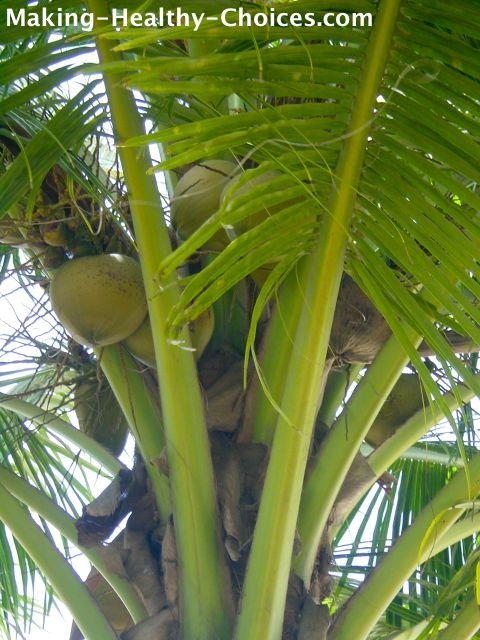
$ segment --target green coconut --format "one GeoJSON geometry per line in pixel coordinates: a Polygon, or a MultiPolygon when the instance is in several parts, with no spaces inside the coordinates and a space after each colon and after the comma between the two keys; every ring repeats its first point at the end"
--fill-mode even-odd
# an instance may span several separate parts
{"type": "MultiPolygon", "coordinates": [[[[239,222],[234,226],[238,232],[244,232],[251,229],[259,224],[278,211],[293,203],[281,203],[269,207],[267,198],[265,198],[265,204],[260,207],[257,211],[239,222]]],[[[232,191],[233,198],[239,197],[249,193],[254,188],[265,184],[274,178],[280,175],[277,171],[268,171],[249,180],[244,184],[232,191]]],[[[235,176],[229,184],[225,186],[222,195],[222,201],[226,196],[226,192],[238,182],[242,176],[241,174],[235,176]]]]}
{"type": "Polygon", "coordinates": [[[208,308],[193,321],[189,325],[190,336],[195,358],[198,361],[205,350],[212,337],[214,329],[214,313],[212,308],[208,308]]]}
{"type": "MultiPolygon", "coordinates": [[[[149,316],[148,315],[139,328],[124,341],[125,346],[136,359],[145,364],[152,367],[156,366],[153,338],[149,316]]],[[[192,347],[194,350],[194,357],[198,361],[209,342],[212,336],[214,328],[214,314],[212,309],[208,309],[195,320],[189,324],[192,347]]]]}
{"type": "Polygon", "coordinates": [[[388,397],[369,431],[366,437],[366,441],[373,446],[377,447],[394,434],[396,430],[410,418],[414,414],[425,406],[426,400],[418,374],[402,374],[388,397]]]}
{"type": "MultiPolygon", "coordinates": [[[[258,208],[258,210],[235,224],[235,230],[237,234],[244,233],[257,226],[276,213],[300,201],[301,197],[292,198],[292,199],[272,205],[268,204],[268,195],[263,198],[264,204],[258,208]]],[[[236,189],[234,186],[240,179],[242,174],[236,175],[229,184],[225,186],[222,196],[222,201],[226,196],[226,192],[233,186],[232,199],[247,194],[256,187],[264,185],[273,179],[281,175],[278,171],[268,171],[251,179],[236,189]]],[[[262,286],[278,262],[278,258],[271,262],[264,264],[250,274],[258,286],[262,286]]]]}
{"type": "Polygon", "coordinates": [[[149,316],[147,316],[138,329],[127,338],[124,343],[129,352],[139,361],[151,367],[156,367],[153,338],[149,316]]]}
{"type": "Polygon", "coordinates": [[[106,346],[122,341],[138,329],[147,314],[147,307],[140,265],[130,257],[117,254],[104,254],[77,258],[64,263],[55,273],[50,286],[50,298],[52,307],[62,324],[71,334],[76,341],[87,346],[106,346]]]}
{"type": "MultiPolygon", "coordinates": [[[[237,165],[229,161],[213,159],[203,162],[191,168],[181,177],[176,186],[171,204],[171,221],[181,240],[189,237],[212,215],[219,209],[222,193],[234,174],[237,170],[237,165]]],[[[222,250],[229,241],[225,231],[217,232],[203,247],[212,250],[222,250]]]]}

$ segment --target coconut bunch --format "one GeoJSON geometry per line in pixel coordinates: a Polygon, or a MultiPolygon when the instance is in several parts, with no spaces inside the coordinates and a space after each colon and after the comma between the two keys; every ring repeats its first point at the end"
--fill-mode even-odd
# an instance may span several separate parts
{"type": "MultiPolygon", "coordinates": [[[[118,218],[104,212],[97,203],[99,194],[88,194],[81,185],[72,185],[69,177],[61,167],[55,166],[46,176],[38,193],[31,216],[17,214],[6,219],[0,229],[0,242],[22,248],[40,262],[41,266],[51,275],[50,296],[52,306],[61,323],[78,343],[88,347],[101,347],[122,342],[136,359],[151,367],[155,366],[155,355],[141,272],[128,228],[129,212],[125,197],[119,198],[121,214],[118,218]]],[[[234,188],[244,173],[240,165],[226,160],[210,160],[190,168],[178,181],[171,205],[171,217],[175,233],[173,244],[190,236],[219,208],[229,189],[234,188]]],[[[241,354],[245,345],[252,303],[249,286],[241,283],[235,292],[227,296],[215,310],[207,309],[189,324],[192,346],[198,360],[208,344],[217,325],[216,346],[224,346],[227,341],[241,354]]],[[[259,224],[277,210],[273,207],[264,207],[239,223],[232,232],[239,235],[259,224]]],[[[220,252],[231,241],[223,228],[211,238],[202,249],[211,252],[220,252]]],[[[237,195],[246,194],[257,184],[265,183],[275,176],[275,172],[267,172],[240,185],[236,190],[237,195]]],[[[271,266],[266,265],[252,275],[259,284],[270,271],[271,266]]],[[[200,260],[193,269],[202,268],[206,263],[200,260]]]]}
{"type": "MultiPolygon", "coordinates": [[[[141,363],[148,367],[155,367],[154,338],[150,321],[140,265],[136,258],[121,252],[102,252],[92,255],[68,254],[53,273],[49,290],[52,307],[61,323],[76,342],[87,347],[98,348],[120,343],[141,363]]],[[[207,422],[212,431],[234,432],[238,427],[245,400],[242,361],[253,307],[258,291],[251,278],[246,277],[188,325],[195,357],[198,362],[208,345],[208,356],[199,363],[199,376],[208,401],[207,422]],[[230,359],[225,356],[228,350],[234,355],[230,359]]],[[[171,204],[171,222],[180,241],[189,237],[221,208],[223,200],[233,191],[247,195],[256,185],[276,178],[276,172],[266,172],[248,180],[239,164],[223,160],[210,160],[189,168],[178,181],[171,204]]],[[[330,354],[335,369],[354,363],[369,364],[390,334],[388,326],[372,304],[351,278],[345,276],[342,283],[330,341],[330,354]]],[[[187,268],[191,274],[208,266],[212,254],[221,251],[230,242],[229,231],[234,236],[247,232],[284,207],[290,205],[288,201],[277,205],[267,205],[242,220],[232,229],[221,229],[211,237],[197,257],[187,268]]],[[[274,265],[265,264],[261,273],[252,273],[253,279],[259,285],[274,265]]],[[[263,337],[261,328],[257,333],[257,347],[263,337]]]]}
{"type": "MultiPolygon", "coordinates": [[[[281,171],[269,170],[249,176],[249,169],[256,169],[250,161],[234,162],[218,159],[209,159],[190,167],[182,176],[176,185],[171,203],[171,216],[172,224],[181,242],[193,235],[196,231],[225,205],[229,205],[233,199],[245,199],[253,190],[263,187],[282,176],[281,171]]],[[[304,195],[272,204],[267,198],[263,198],[257,209],[243,217],[233,224],[229,222],[206,241],[197,249],[203,254],[216,254],[223,250],[231,241],[253,229],[274,215],[304,199],[304,195]]],[[[250,275],[259,287],[263,284],[275,265],[274,261],[253,270],[250,275]]]]}
{"type": "MultiPolygon", "coordinates": [[[[281,175],[280,171],[269,170],[262,173],[252,172],[253,177],[248,177],[250,170],[245,170],[243,162],[238,163],[217,159],[209,159],[188,168],[176,185],[171,203],[171,222],[181,242],[189,238],[226,205],[239,198],[243,205],[246,196],[260,187],[275,183],[281,175]]],[[[391,333],[387,323],[369,299],[351,277],[345,274],[341,286],[332,330],[329,355],[333,358],[335,368],[354,363],[370,364],[391,333]]],[[[231,242],[292,205],[303,202],[306,194],[270,203],[267,191],[257,210],[232,225],[228,224],[213,235],[198,249],[204,257],[204,264],[208,264],[212,259],[211,255],[219,253],[231,242]]],[[[262,286],[282,256],[278,256],[254,270],[250,275],[257,286],[262,286]]],[[[252,303],[251,299],[243,303],[247,306],[252,303]]]]}
{"type": "MultiPolygon", "coordinates": [[[[218,211],[232,193],[235,197],[248,195],[254,188],[268,183],[282,174],[278,171],[269,170],[248,179],[242,164],[218,159],[211,159],[192,166],[182,176],[176,185],[171,203],[171,217],[173,225],[182,241],[189,237],[214,214],[218,211]]],[[[233,225],[230,234],[225,230],[221,230],[204,244],[203,248],[212,251],[221,251],[230,240],[262,223],[264,220],[295,202],[288,200],[275,205],[264,203],[254,212],[233,225]]]]}
{"type": "MultiPolygon", "coordinates": [[[[122,342],[136,359],[148,366],[155,367],[154,340],[150,323],[140,267],[132,251],[108,251],[111,241],[107,246],[87,247],[85,239],[80,241],[81,252],[67,251],[73,238],[77,238],[80,227],[74,228],[72,210],[62,205],[65,219],[43,226],[42,242],[64,253],[53,276],[49,292],[52,306],[62,324],[76,341],[88,347],[101,347],[122,342]]],[[[214,159],[190,167],[178,181],[171,203],[171,222],[180,242],[193,234],[221,208],[223,200],[232,194],[246,195],[259,184],[268,184],[278,173],[270,170],[245,181],[245,173],[240,165],[226,160],[214,159]]],[[[368,364],[391,333],[384,320],[353,280],[346,276],[342,284],[332,332],[330,349],[335,359],[335,366],[357,362],[368,364]]],[[[242,357],[256,293],[248,283],[241,281],[235,289],[222,297],[214,306],[204,311],[188,326],[197,361],[214,335],[214,347],[231,347],[242,357]]],[[[272,206],[267,204],[241,220],[231,229],[220,229],[200,248],[205,252],[195,266],[196,271],[208,265],[209,255],[225,248],[232,238],[247,232],[292,203],[288,200],[272,206]]],[[[61,188],[66,188],[65,175],[53,169],[45,185],[55,181],[59,203],[61,188]]],[[[257,285],[261,285],[273,267],[273,263],[264,265],[251,274],[257,285]]]]}
{"type": "MultiPolygon", "coordinates": [[[[114,183],[105,175],[99,176],[91,174],[85,165],[85,181],[81,184],[72,177],[59,165],[54,165],[46,175],[36,193],[27,195],[16,207],[0,220],[0,244],[21,249],[47,271],[54,269],[73,257],[117,252],[131,255],[133,251],[128,204],[123,194],[123,186],[119,183],[114,183]],[[99,184],[103,186],[99,194],[99,184]]],[[[0,137],[0,161],[3,167],[13,163],[19,150],[10,140],[0,137]]]]}

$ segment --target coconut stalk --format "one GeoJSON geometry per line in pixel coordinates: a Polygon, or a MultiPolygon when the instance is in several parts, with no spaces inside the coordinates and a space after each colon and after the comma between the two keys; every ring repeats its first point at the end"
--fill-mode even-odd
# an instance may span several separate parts
{"type": "MultiPolygon", "coordinates": [[[[218,539],[215,485],[203,404],[187,329],[183,330],[181,337],[186,348],[182,349],[168,341],[168,317],[180,294],[175,273],[170,277],[161,291],[156,285],[154,276],[162,259],[170,253],[171,247],[156,182],[148,172],[152,165],[148,152],[119,146],[119,154],[128,191],[133,224],[141,263],[154,341],[170,476],[170,481],[180,572],[180,586],[182,595],[181,616],[184,637],[203,639],[230,637],[230,625],[227,610],[228,590],[225,585],[225,565],[218,539]],[[179,394],[179,380],[185,392],[179,394]]],[[[104,78],[115,136],[118,143],[145,133],[137,110],[133,94],[121,86],[121,76],[105,71],[104,78]]],[[[119,55],[113,51],[116,43],[102,39],[100,35],[97,39],[97,50],[101,64],[119,61],[119,55]]],[[[89,0],[89,9],[96,15],[106,15],[108,11],[107,3],[102,0],[89,0]]],[[[147,467],[159,459],[160,451],[156,448],[145,452],[145,462],[147,467]]],[[[143,442],[152,426],[138,423],[139,442],[143,442]]]]}
{"type": "Polygon", "coordinates": [[[463,607],[454,620],[444,629],[440,631],[436,637],[439,640],[458,640],[461,638],[473,638],[475,633],[480,629],[480,607],[475,597],[472,597],[463,607]]]}
{"type": "Polygon", "coordinates": [[[347,392],[352,383],[356,380],[357,376],[364,367],[364,365],[350,365],[348,368],[340,370],[333,370],[330,374],[326,385],[324,394],[317,418],[317,422],[321,423],[330,428],[334,421],[340,407],[341,407],[347,392]]]}
{"type": "Polygon", "coordinates": [[[366,639],[374,626],[402,586],[425,556],[435,547],[436,540],[448,535],[448,531],[471,505],[471,501],[480,493],[480,454],[476,454],[470,462],[471,482],[468,482],[464,469],[459,470],[446,486],[442,488],[431,502],[426,505],[409,528],[405,531],[364,582],[338,613],[329,632],[329,640],[350,640],[353,627],[358,640],[366,639]]]}
{"type": "Polygon", "coordinates": [[[37,426],[49,430],[67,440],[83,451],[87,453],[100,463],[106,470],[114,476],[125,466],[116,458],[103,446],[61,418],[50,412],[39,408],[38,406],[20,398],[10,396],[0,392],[0,406],[20,416],[28,419],[37,426]]]}
{"type": "Polygon", "coordinates": [[[162,522],[166,522],[171,511],[170,495],[167,479],[156,462],[164,449],[165,442],[160,411],[140,374],[136,363],[130,354],[120,345],[112,345],[97,351],[97,357],[110,386],[128,422],[144,461],[150,460],[151,464],[146,464],[146,468],[151,480],[162,522]],[[156,457],[152,456],[152,452],[156,452],[156,457]]]}
{"type": "Polygon", "coordinates": [[[109,569],[105,560],[95,547],[84,547],[78,545],[77,536],[78,532],[75,526],[75,520],[42,492],[6,469],[0,467],[0,482],[12,495],[38,514],[42,518],[54,526],[63,537],[79,548],[91,563],[108,582],[123,602],[135,622],[139,622],[147,616],[145,609],[134,586],[128,581],[109,569]]]}
{"type": "Polygon", "coordinates": [[[348,133],[335,174],[335,184],[320,233],[318,246],[300,267],[300,280],[304,301],[293,337],[294,344],[285,377],[285,384],[279,404],[282,412],[278,418],[245,581],[243,599],[236,632],[236,640],[255,638],[275,640],[281,636],[283,619],[279,614],[284,608],[299,506],[306,464],[316,415],[318,395],[323,375],[331,327],[341,280],[348,235],[374,106],[391,45],[391,41],[400,6],[400,0],[380,4],[364,62],[364,71],[359,83],[359,91],[348,133]]]}
{"type": "Polygon", "coordinates": [[[69,609],[76,623],[86,638],[95,638],[95,640],[118,640],[117,635],[84,584],[65,559],[53,545],[51,541],[28,513],[5,487],[0,482],[0,518],[9,529],[17,540],[48,579],[54,590],[69,609]]]}
{"type": "MultiPolygon", "coordinates": [[[[425,433],[429,429],[436,425],[445,415],[444,409],[440,407],[435,403],[430,403],[430,405],[412,415],[393,435],[368,456],[368,463],[372,470],[378,477],[386,470],[406,451],[417,442],[425,433]]],[[[471,388],[463,385],[457,385],[449,392],[443,395],[443,399],[451,413],[459,408],[462,403],[469,402],[476,394],[471,388]]]]}
{"type": "MultiPolygon", "coordinates": [[[[300,537],[302,548],[294,563],[295,571],[309,587],[311,577],[321,538],[335,501],[350,468],[364,438],[409,360],[408,356],[396,337],[392,336],[381,350],[354,392],[345,409],[332,427],[322,447],[304,488],[298,522],[298,532],[300,537]]],[[[414,343],[420,344],[422,338],[411,331],[406,333],[414,343]]],[[[376,479],[372,473],[372,482],[376,479]]]]}
{"type": "Polygon", "coordinates": [[[251,408],[252,418],[252,441],[270,445],[273,439],[278,415],[281,410],[279,406],[285,383],[285,372],[288,368],[292,352],[294,331],[300,315],[302,306],[304,302],[298,290],[298,274],[296,269],[287,276],[282,286],[282,294],[269,324],[262,349],[259,367],[259,381],[256,386],[251,408]]]}

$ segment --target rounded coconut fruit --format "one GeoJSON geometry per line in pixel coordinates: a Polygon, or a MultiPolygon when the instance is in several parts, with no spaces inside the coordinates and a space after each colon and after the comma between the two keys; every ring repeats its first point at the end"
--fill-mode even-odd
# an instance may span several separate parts
{"type": "Polygon", "coordinates": [[[391,334],[389,326],[374,305],[363,291],[349,275],[343,275],[333,321],[329,345],[329,351],[335,358],[335,366],[347,364],[368,364],[372,362],[379,351],[391,334]]]}
{"type": "Polygon", "coordinates": [[[149,316],[146,317],[138,329],[125,339],[124,344],[130,353],[139,361],[151,367],[155,367],[156,365],[153,338],[149,316]]]}
{"type": "MultiPolygon", "coordinates": [[[[139,328],[123,342],[128,350],[136,359],[145,364],[152,367],[156,367],[153,337],[149,318],[148,315],[139,328]]],[[[199,360],[210,340],[212,336],[214,328],[214,315],[213,310],[209,308],[193,321],[189,325],[192,348],[194,349],[194,356],[196,361],[199,360]]]]}
{"type": "Polygon", "coordinates": [[[396,430],[414,414],[425,406],[426,400],[418,374],[402,374],[389,395],[366,436],[366,441],[373,446],[377,447],[394,434],[396,430]]]}
{"type": "MultiPolygon", "coordinates": [[[[258,211],[237,223],[236,227],[239,232],[244,232],[251,229],[262,222],[274,213],[292,203],[278,204],[272,207],[268,207],[268,201],[264,206],[260,207],[258,211]]],[[[272,179],[280,175],[277,171],[268,171],[249,180],[244,184],[233,191],[234,198],[248,194],[253,188],[264,184],[268,182],[272,179]]],[[[238,182],[243,174],[239,174],[232,179],[231,183],[225,186],[222,195],[222,201],[225,197],[225,192],[238,182]]]]}
{"type": "MultiPolygon", "coordinates": [[[[264,196],[265,204],[259,207],[256,212],[236,223],[235,228],[236,232],[240,234],[248,231],[260,224],[268,218],[282,210],[300,201],[303,197],[298,197],[272,205],[268,205],[268,197],[264,196]]],[[[271,180],[281,175],[278,171],[268,171],[249,180],[244,184],[233,191],[232,197],[235,198],[249,193],[254,188],[266,184],[271,180]]],[[[263,285],[273,269],[277,265],[279,259],[277,258],[271,262],[263,265],[251,273],[252,278],[259,287],[263,285]]],[[[225,186],[222,196],[222,201],[226,196],[226,191],[236,184],[241,178],[241,174],[235,176],[229,184],[225,186]]]]}
{"type": "MultiPolygon", "coordinates": [[[[219,209],[222,194],[225,187],[237,170],[237,165],[229,161],[215,159],[206,161],[191,168],[181,177],[176,186],[171,204],[171,221],[181,239],[188,238],[212,215],[219,209]]],[[[205,244],[205,248],[213,250],[222,250],[228,242],[227,234],[222,230],[216,234],[205,244]]]]}
{"type": "MultiPolygon", "coordinates": [[[[285,201],[270,205],[268,202],[268,195],[266,195],[262,204],[256,212],[249,216],[238,222],[236,226],[237,231],[242,232],[248,231],[276,213],[294,204],[303,200],[305,196],[298,196],[285,201]]],[[[254,188],[265,184],[281,175],[280,172],[271,170],[248,180],[245,184],[233,190],[232,197],[234,198],[247,194],[254,188]]],[[[233,177],[231,182],[225,186],[222,195],[222,200],[225,198],[227,190],[234,186],[241,178],[243,174],[238,174],[233,177]]]]}
{"type": "Polygon", "coordinates": [[[130,257],[117,254],[104,254],[77,258],[66,262],[56,271],[50,286],[50,298],[52,307],[62,324],[79,343],[89,346],[104,346],[120,342],[136,331],[146,316],[147,308],[140,265],[130,257]]]}

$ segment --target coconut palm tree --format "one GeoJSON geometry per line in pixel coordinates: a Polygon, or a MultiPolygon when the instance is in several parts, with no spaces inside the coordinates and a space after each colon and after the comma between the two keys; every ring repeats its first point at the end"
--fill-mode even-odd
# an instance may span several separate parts
{"type": "Polygon", "coordinates": [[[54,596],[66,603],[75,620],[72,639],[258,639],[471,638],[480,627],[476,535],[480,469],[471,401],[478,392],[480,195],[478,190],[480,9],[475,3],[413,0],[349,2],[187,3],[183,13],[209,15],[198,28],[159,2],[42,2],[22,9],[0,0],[1,158],[0,197],[3,286],[23,290],[32,301],[29,313],[7,332],[2,360],[0,499],[3,633],[13,634],[54,596]],[[71,564],[78,549],[94,566],[85,584],[80,581],[71,564]],[[136,449],[128,464],[118,460],[129,433],[136,449]],[[106,477],[106,488],[99,495],[87,485],[93,473],[106,477]],[[256,17],[250,26],[232,26],[233,10],[256,17]],[[42,604],[35,598],[37,569],[47,587],[42,604]],[[112,12],[136,17],[130,25],[112,24],[112,12]],[[281,13],[289,26],[262,23],[281,13]],[[170,23],[152,24],[170,10],[170,23]]]}

